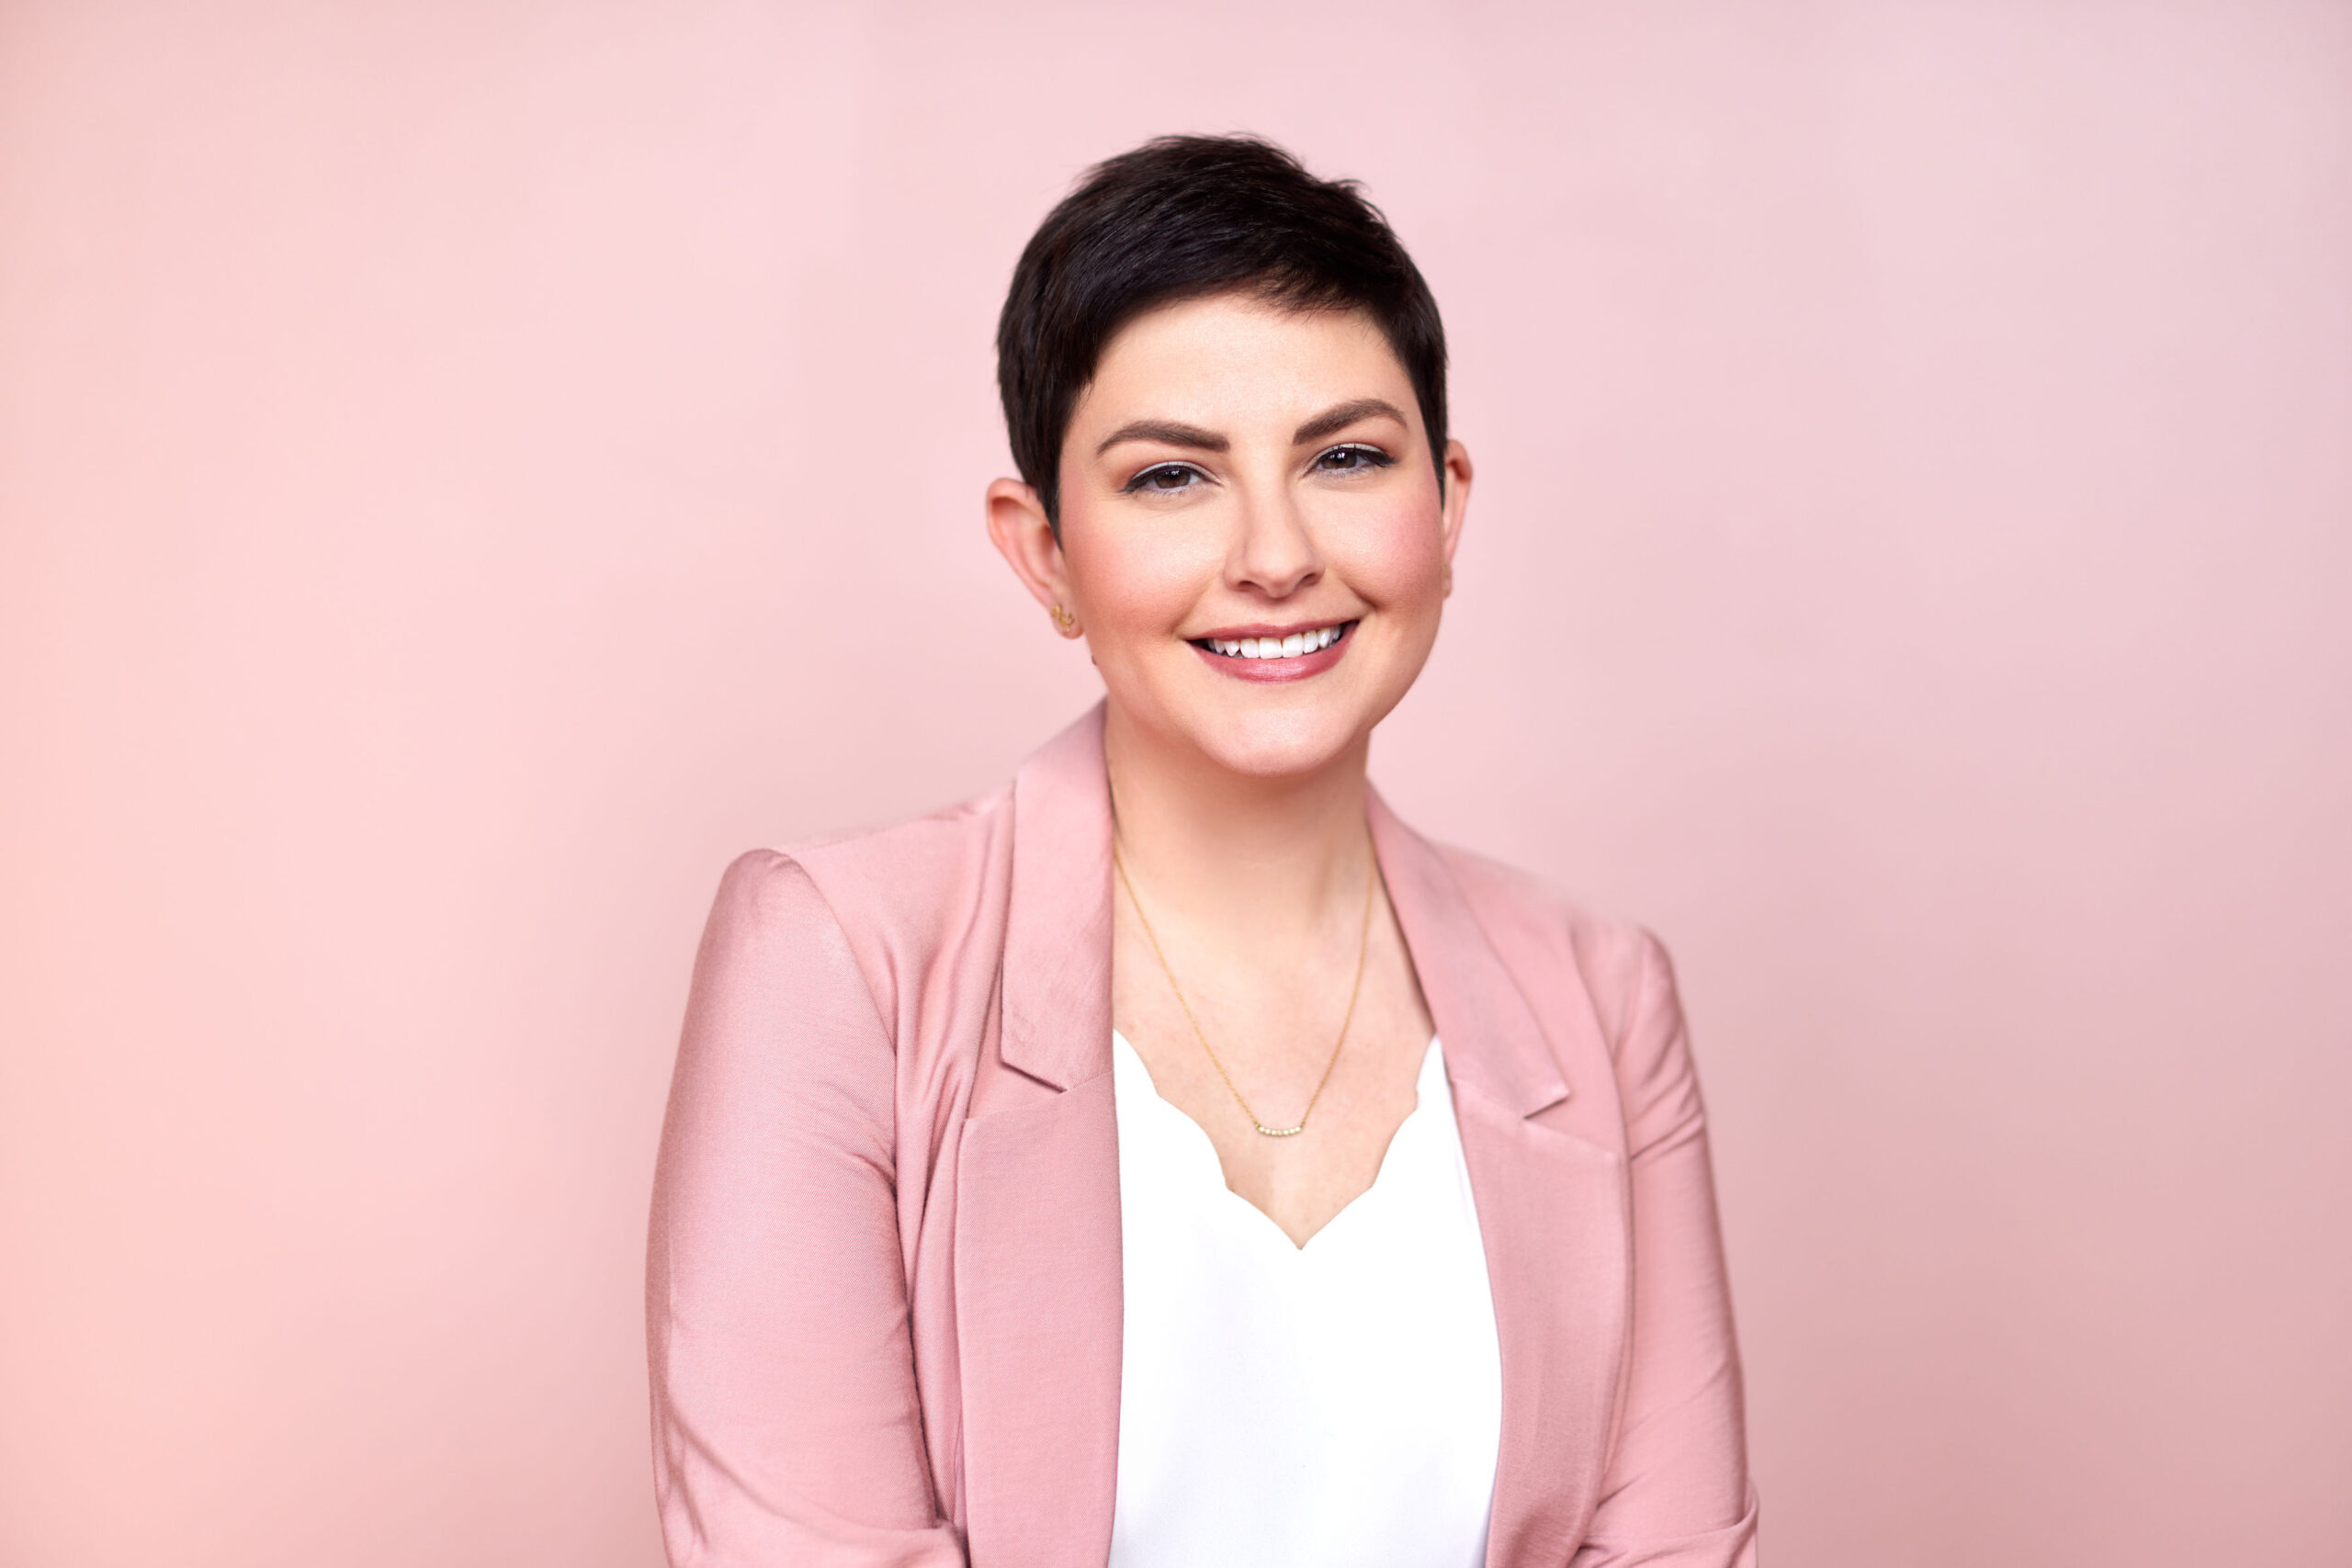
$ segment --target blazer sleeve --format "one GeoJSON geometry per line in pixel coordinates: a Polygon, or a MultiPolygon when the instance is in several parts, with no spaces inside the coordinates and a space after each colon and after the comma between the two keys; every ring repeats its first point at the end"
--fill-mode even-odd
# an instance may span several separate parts
{"type": "Polygon", "coordinates": [[[662,1138],[650,1223],[647,1303],[656,1495],[664,1543],[674,1568],[950,1568],[966,1561],[954,1528],[938,1517],[924,1457],[894,1199],[894,1050],[839,924],[808,874],[786,855],[758,851],[737,861],[725,874],[699,952],[662,1138]]]}
{"type": "Polygon", "coordinates": [[[1633,1255],[1630,1362],[1617,1436],[1599,1506],[1572,1568],[1754,1568],[1757,1504],[1746,1464],[1742,1384],[1700,1093],[1669,959],[1654,936],[1641,932],[1638,983],[1617,1052],[1617,1075],[1627,1123],[1633,1255]]]}

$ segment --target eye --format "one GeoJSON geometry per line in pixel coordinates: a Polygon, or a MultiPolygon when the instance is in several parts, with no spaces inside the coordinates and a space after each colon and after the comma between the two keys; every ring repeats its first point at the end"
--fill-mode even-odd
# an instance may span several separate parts
{"type": "Polygon", "coordinates": [[[1391,466],[1396,459],[1377,447],[1361,444],[1347,444],[1329,448],[1317,455],[1311,465],[1313,470],[1329,473],[1355,473],[1391,466]]]}
{"type": "Polygon", "coordinates": [[[1131,494],[1139,492],[1171,493],[1193,487],[1195,481],[1205,481],[1205,476],[1190,464],[1167,463],[1153,466],[1137,473],[1123,487],[1122,493],[1131,494]]]}

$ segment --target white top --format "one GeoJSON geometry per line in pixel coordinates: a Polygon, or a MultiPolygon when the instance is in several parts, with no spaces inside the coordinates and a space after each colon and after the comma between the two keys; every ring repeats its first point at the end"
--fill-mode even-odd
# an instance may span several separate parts
{"type": "Polygon", "coordinates": [[[1264,1213],[1227,1188],[1215,1145],[1189,1116],[1160,1098],[1133,1045],[1114,1032],[1114,1054],[1124,1256],[1125,1322],[1112,1568],[1482,1568],[1499,1437],[1500,1357],[1483,1247],[1439,1042],[1431,1039],[1418,1083],[1418,1104],[1396,1131],[1374,1184],[1299,1248],[1264,1213]]]}

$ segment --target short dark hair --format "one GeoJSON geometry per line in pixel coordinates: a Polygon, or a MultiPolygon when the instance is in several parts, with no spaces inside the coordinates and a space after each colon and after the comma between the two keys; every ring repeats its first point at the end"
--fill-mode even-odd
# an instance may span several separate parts
{"type": "Polygon", "coordinates": [[[1351,180],[1318,180],[1284,150],[1256,136],[1163,136],[1095,165],[1042,222],[1016,265],[998,326],[998,377],[1012,455],[1023,479],[1035,489],[1058,536],[1058,465],[1070,416],[1107,344],[1132,318],[1164,304],[1244,288],[1291,309],[1363,309],[1380,325],[1413,386],[1442,488],[1446,434],[1445,347],[1439,310],[1425,281],[1382,214],[1351,180]]]}

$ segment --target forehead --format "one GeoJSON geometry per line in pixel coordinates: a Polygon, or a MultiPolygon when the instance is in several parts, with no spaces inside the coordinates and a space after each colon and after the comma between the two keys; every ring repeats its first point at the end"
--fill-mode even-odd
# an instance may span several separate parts
{"type": "Polygon", "coordinates": [[[1114,426],[1137,417],[1177,418],[1218,428],[1290,422],[1351,399],[1376,397],[1406,411],[1415,409],[1408,377],[1375,319],[1357,310],[1293,310],[1248,294],[1228,293],[1160,306],[1130,321],[1112,338],[1071,414],[1071,431],[1114,426]]]}

